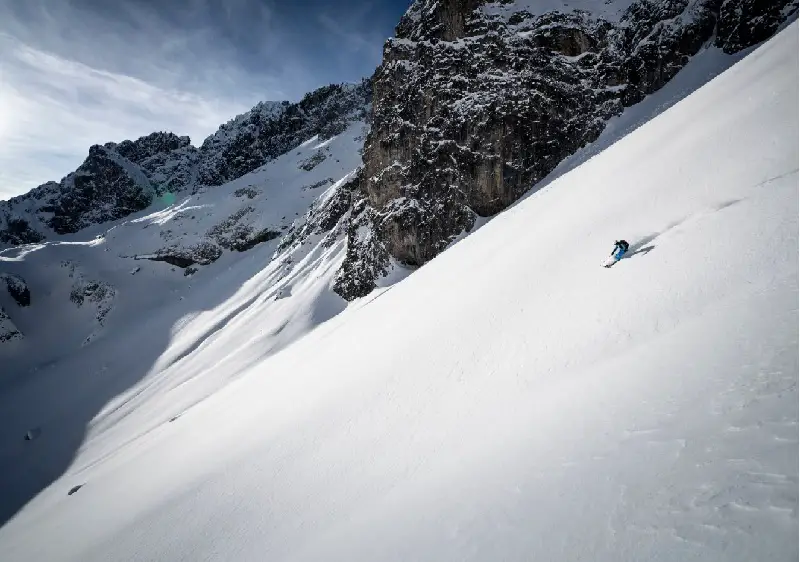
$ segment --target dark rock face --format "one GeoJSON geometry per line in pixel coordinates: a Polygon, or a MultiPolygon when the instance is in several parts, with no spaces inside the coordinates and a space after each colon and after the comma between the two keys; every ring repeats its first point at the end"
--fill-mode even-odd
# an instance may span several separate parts
{"type": "Polygon", "coordinates": [[[202,161],[199,168],[199,184],[211,186],[219,185],[248,173],[297,146],[315,135],[319,135],[322,140],[343,132],[351,120],[364,118],[364,111],[371,98],[371,84],[367,79],[356,85],[330,85],[308,93],[299,103],[279,102],[261,103],[248,113],[241,115],[222,126],[215,134],[206,139],[201,148],[202,161]]]}
{"type": "Polygon", "coordinates": [[[191,145],[189,136],[184,136],[180,137],[170,132],[155,132],[151,134],[140,138],[135,141],[125,140],[118,144],[112,143],[107,143],[104,147],[115,150],[119,154],[130,161],[139,164],[152,157],[158,155],[166,154],[179,149],[187,147],[191,145]]]}
{"type": "Polygon", "coordinates": [[[0,306],[0,344],[15,340],[20,340],[25,336],[18,330],[2,306],[0,306]]]}
{"type": "Polygon", "coordinates": [[[352,220],[348,223],[347,236],[347,249],[345,258],[334,282],[334,291],[347,300],[351,300],[367,294],[375,288],[375,280],[387,273],[391,263],[389,254],[385,247],[378,238],[374,225],[380,224],[380,218],[375,211],[368,206],[366,199],[362,198],[355,203],[352,210],[352,220]]]}
{"type": "Polygon", "coordinates": [[[622,45],[625,55],[620,62],[623,72],[622,77],[626,90],[621,98],[623,105],[627,106],[639,102],[647,95],[659,89],[675,76],[688,61],[691,56],[697,53],[713,34],[717,21],[719,0],[703,0],[695,3],[682,0],[639,0],[630,6],[622,19],[624,39],[622,45]]]}
{"type": "Polygon", "coordinates": [[[508,207],[556,167],[559,162],[600,135],[608,119],[665,85],[717,32],[716,42],[731,52],[765,38],[796,8],[795,0],[636,0],[617,19],[607,20],[585,11],[563,11],[538,14],[514,9],[514,1],[494,2],[507,8],[505,16],[487,8],[485,0],[417,0],[398,24],[397,37],[386,42],[383,62],[374,75],[372,128],[365,144],[363,178],[354,197],[347,252],[337,292],[349,300],[373,290],[375,277],[386,270],[388,256],[414,267],[426,263],[474,223],[476,216],[490,216],[508,207]]]}
{"type": "Polygon", "coordinates": [[[201,241],[197,243],[189,246],[175,245],[160,249],[155,255],[135,259],[148,259],[154,261],[162,261],[181,268],[186,268],[195,264],[207,265],[217,260],[222,254],[220,247],[213,243],[208,241],[201,241]]]}
{"type": "Polygon", "coordinates": [[[89,156],[77,170],[62,181],[60,196],[53,200],[53,204],[42,207],[41,211],[53,213],[45,223],[58,234],[73,233],[89,225],[118,219],[145,208],[151,203],[153,194],[149,180],[141,174],[130,173],[108,150],[100,146],[96,145],[90,148],[89,156]]]}
{"type": "Polygon", "coordinates": [[[798,5],[797,0],[725,0],[721,2],[718,33],[714,44],[727,53],[733,53],[765,40],[772,36],[784,22],[797,13],[798,5]]]}
{"type": "Polygon", "coordinates": [[[38,243],[45,239],[44,235],[32,229],[28,221],[24,218],[14,217],[6,215],[5,220],[6,225],[4,229],[0,229],[0,243],[15,245],[38,243]]]}
{"type": "Polygon", "coordinates": [[[148,207],[154,196],[166,191],[181,191],[194,179],[198,150],[190,145],[188,137],[178,137],[170,133],[155,133],[137,140],[92,146],[86,159],[78,169],[58,182],[48,182],[21,196],[0,203],[0,243],[19,244],[38,242],[46,238],[39,230],[48,228],[57,234],[74,233],[90,225],[118,219],[148,207]]]}
{"type": "Polygon", "coordinates": [[[311,236],[325,236],[324,246],[328,247],[335,242],[338,238],[348,227],[348,220],[353,194],[357,192],[360,179],[360,175],[354,174],[353,176],[330,188],[334,191],[327,196],[319,198],[309,209],[302,218],[294,222],[289,230],[281,240],[276,249],[276,256],[291,247],[304,244],[311,236]]]}
{"type": "MultiPolygon", "coordinates": [[[[157,195],[161,195],[166,192],[181,192],[191,188],[196,178],[196,172],[200,156],[199,150],[190,146],[181,146],[170,152],[161,152],[145,158],[140,165],[142,170],[150,180],[157,195]]],[[[188,136],[180,138],[188,140],[188,136]]]]}
{"type": "Polygon", "coordinates": [[[31,302],[30,292],[26,282],[21,276],[13,274],[4,273],[0,273],[0,281],[6,284],[9,294],[19,306],[24,307],[29,306],[31,302]]]}

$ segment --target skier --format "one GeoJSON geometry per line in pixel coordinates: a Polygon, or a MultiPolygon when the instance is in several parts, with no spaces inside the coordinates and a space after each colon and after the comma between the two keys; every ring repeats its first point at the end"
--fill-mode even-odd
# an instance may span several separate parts
{"type": "Polygon", "coordinates": [[[609,267],[621,259],[628,250],[629,246],[628,242],[624,240],[615,241],[614,249],[611,254],[609,259],[605,265],[605,267],[609,267]]]}

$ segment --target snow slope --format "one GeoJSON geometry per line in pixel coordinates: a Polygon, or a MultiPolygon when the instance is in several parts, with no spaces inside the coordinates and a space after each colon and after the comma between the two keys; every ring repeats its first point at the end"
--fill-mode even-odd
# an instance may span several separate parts
{"type": "MultiPolygon", "coordinates": [[[[633,560],[785,560],[797,558],[798,193],[797,28],[796,22],[719,77],[617,143],[502,214],[391,289],[363,299],[283,351],[265,358],[262,348],[265,272],[247,281],[235,295],[187,326],[207,331],[205,338],[175,328],[189,354],[172,344],[149,374],[111,402],[92,420],[79,453],[64,474],[0,530],[3,560],[633,560]],[[632,242],[632,254],[609,270],[598,266],[619,236],[632,242]],[[237,380],[215,392],[207,377],[237,380]]],[[[319,281],[307,275],[290,292],[321,291],[319,281]]],[[[37,455],[35,439],[19,458],[37,455]]]]}
{"type": "MultiPolygon", "coordinates": [[[[212,229],[249,209],[236,224],[290,234],[308,223],[304,214],[321,207],[351,175],[359,163],[366,125],[356,120],[340,134],[325,140],[314,138],[241,178],[190,196],[185,194],[173,203],[163,202],[119,221],[94,226],[52,241],[0,250],[0,271],[26,279],[32,305],[20,308],[3,285],[0,289],[0,338],[14,336],[0,347],[0,526],[67,469],[90,432],[125,416],[136,406],[155,398],[172,414],[217,390],[232,379],[231,372],[203,369],[200,377],[192,353],[210,346],[219,362],[225,356],[238,365],[251,364],[278,350],[345,308],[347,303],[328,289],[343,254],[344,236],[338,227],[327,233],[299,237],[292,245],[273,239],[244,252],[226,251],[212,264],[197,266],[194,274],[164,262],[144,259],[169,243],[184,247],[207,240],[212,229]],[[298,168],[320,152],[327,156],[310,170],[298,168]],[[223,330],[226,325],[237,326],[249,321],[246,337],[235,329],[223,330]],[[34,444],[23,441],[22,436],[34,429],[38,436],[34,444]],[[108,403],[118,396],[128,407],[119,409],[108,403]]],[[[145,425],[159,422],[151,409],[140,409],[145,425]]],[[[222,229],[225,236],[236,228],[222,229]]]]}
{"type": "Polygon", "coordinates": [[[0,347],[0,356],[7,362],[8,370],[18,372],[60,359],[100,333],[126,333],[132,322],[139,322],[146,311],[156,312],[180,299],[188,299],[185,308],[210,301],[213,287],[196,296],[192,289],[214,284],[217,292],[228,282],[218,277],[233,267],[244,277],[229,284],[237,287],[271,262],[279,240],[270,241],[246,252],[225,252],[218,263],[202,267],[189,279],[182,270],[163,262],[148,261],[166,247],[189,248],[208,239],[231,238],[236,226],[220,225],[227,222],[257,230],[266,229],[282,235],[289,231],[316,200],[352,173],[359,164],[366,124],[355,120],[343,133],[325,141],[314,138],[256,170],[221,186],[203,189],[195,195],[182,194],[175,203],[157,203],[146,210],[119,221],[91,226],[75,234],[64,235],[51,242],[0,249],[0,265],[5,272],[21,275],[32,288],[33,304],[28,311],[6,304],[27,339],[25,344],[10,354],[0,347]],[[99,326],[86,306],[77,309],[68,297],[82,279],[107,284],[117,291],[107,323],[99,326]],[[318,153],[320,162],[308,171],[299,168],[318,153]],[[241,261],[251,262],[250,266],[241,267],[241,261]]]}

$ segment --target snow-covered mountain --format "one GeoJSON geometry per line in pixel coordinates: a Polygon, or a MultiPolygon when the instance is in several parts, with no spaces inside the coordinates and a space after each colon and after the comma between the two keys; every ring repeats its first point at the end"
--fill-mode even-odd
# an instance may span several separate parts
{"type": "MultiPolygon", "coordinates": [[[[364,296],[424,263],[538,185],[572,156],[600,143],[595,142],[621,112],[659,91],[699,52],[739,53],[796,17],[797,1],[753,2],[746,0],[624,0],[603,2],[568,2],[417,0],[397,26],[397,36],[386,43],[383,62],[372,79],[353,85],[331,85],[309,93],[299,103],[265,102],[227,122],[196,149],[188,138],[161,131],[133,141],[92,146],[84,164],[59,182],[50,182],[0,205],[0,245],[38,244],[79,232],[81,241],[116,228],[130,217],[173,209],[149,233],[122,241],[126,227],[113,232],[114,244],[102,248],[124,260],[148,259],[165,262],[191,274],[229,252],[242,252],[278,238],[281,251],[313,232],[347,236],[345,254],[334,281],[334,292],[348,300],[364,296]],[[281,183],[298,184],[299,192],[279,188],[271,173],[249,176],[315,139],[326,141],[349,133],[355,142],[331,145],[346,152],[334,154],[324,142],[281,173],[281,183]],[[311,194],[335,183],[337,187],[324,196],[325,216],[311,205],[311,194]],[[340,164],[331,175],[318,166],[329,158],[340,164]],[[205,211],[184,214],[186,206],[205,211]],[[265,196],[264,187],[280,195],[265,196]]],[[[16,310],[5,308],[9,334],[27,333],[11,327],[16,310]]],[[[725,65],[710,67],[708,79],[725,65]]],[[[96,274],[92,283],[109,285],[96,274]]]]}
{"type": "Polygon", "coordinates": [[[396,36],[385,44],[383,62],[375,74],[373,126],[365,147],[364,170],[357,191],[363,199],[349,243],[353,249],[343,267],[336,291],[347,298],[362,296],[375,288],[375,279],[390,269],[391,258],[414,267],[425,263],[474,226],[476,220],[496,214],[518,200],[568,156],[597,139],[610,119],[665,86],[698,52],[713,46],[730,55],[763,40],[797,13],[797,0],[605,0],[550,1],[416,0],[399,23],[396,36]],[[357,238],[368,229],[370,244],[358,244],[357,238]]]}
{"type": "Polygon", "coordinates": [[[325,141],[343,132],[355,121],[365,122],[370,102],[371,84],[366,80],[359,84],[343,84],[326,86],[308,94],[299,103],[279,102],[261,103],[223,125],[198,148],[191,145],[189,137],[180,137],[172,133],[159,132],[131,141],[92,146],[84,163],[75,171],[58,182],[49,182],[21,196],[0,203],[0,244],[22,244],[39,242],[57,235],[77,232],[87,227],[116,220],[147,208],[161,196],[189,193],[237,179],[286,153],[315,136],[325,141]]]}
{"type": "MultiPolygon", "coordinates": [[[[357,84],[330,85],[308,94],[299,103],[263,103],[223,125],[197,149],[188,138],[160,131],[133,141],[92,146],[82,166],[59,182],[49,182],[24,195],[0,203],[0,248],[15,245],[2,253],[0,268],[33,286],[33,312],[19,310],[12,302],[5,307],[0,336],[4,341],[34,336],[44,323],[23,318],[67,307],[61,321],[68,324],[75,308],[99,308],[103,311],[87,316],[88,324],[75,326],[71,335],[80,334],[86,344],[105,328],[105,316],[113,309],[125,308],[126,294],[161,292],[161,288],[142,280],[144,274],[125,282],[118,279],[118,272],[135,275],[142,269],[141,260],[162,261],[188,276],[229,252],[241,253],[274,240],[268,251],[274,252],[277,239],[290,232],[293,240],[285,239],[280,249],[286,250],[298,236],[294,230],[312,228],[304,218],[321,192],[337,192],[359,164],[371,94],[370,81],[357,84]],[[56,293],[59,301],[44,305],[56,293]]],[[[57,349],[63,354],[68,336],[45,336],[47,351],[42,355],[14,349],[14,355],[29,355],[29,361],[40,361],[57,349]]],[[[147,310],[131,304],[124,323],[147,310]]],[[[35,338],[24,347],[40,349],[35,338]]],[[[332,226],[349,207],[349,198],[332,226]]]]}
{"type": "MultiPolygon", "coordinates": [[[[353,240],[367,247],[374,232],[359,226],[361,177],[354,172],[365,124],[355,120],[329,140],[311,139],[236,180],[72,234],[2,251],[2,267],[30,287],[30,307],[0,297],[21,332],[35,332],[40,362],[33,371],[4,357],[0,391],[0,495],[5,523],[0,531],[3,561],[184,560],[789,560],[797,558],[798,382],[798,26],[794,23],[762,46],[728,55],[715,46],[701,51],[664,87],[610,120],[596,140],[562,162],[535,192],[402,281],[348,305],[330,290],[353,240]],[[265,226],[285,225],[287,234],[243,252],[225,250],[206,229],[250,204],[265,226]],[[197,224],[197,238],[223,248],[220,257],[187,278],[157,259],[163,231],[191,237],[197,224]],[[631,254],[609,270],[599,266],[614,239],[621,236],[632,242],[631,254]],[[101,314],[109,291],[98,282],[108,282],[116,307],[101,320],[109,330],[75,352],[101,314]],[[68,328],[33,313],[39,305],[53,318],[72,318],[68,328]],[[122,256],[152,246],[152,255],[122,256]]],[[[34,341],[26,337],[5,343],[18,348],[34,341]]]]}
{"type": "Polygon", "coordinates": [[[754,52],[754,46],[796,19],[797,1],[687,0],[541,1],[417,0],[402,19],[372,80],[320,88],[297,102],[264,102],[224,124],[199,146],[169,131],[91,147],[84,163],[67,177],[0,204],[0,500],[0,547],[12,560],[89,559],[168,558],[173,538],[188,558],[248,559],[275,558],[377,558],[518,558],[571,559],[597,548],[615,560],[652,558],[722,558],[733,550],[748,560],[787,554],[786,521],[796,521],[796,467],[781,456],[796,450],[796,364],[783,356],[798,347],[788,294],[796,289],[796,219],[784,213],[796,206],[797,149],[796,24],[754,52]],[[617,432],[572,450],[526,432],[524,421],[578,438],[575,415],[601,411],[586,399],[570,404],[565,395],[599,396],[610,409],[616,396],[593,381],[611,377],[611,389],[657,404],[664,416],[690,416],[689,431],[632,407],[610,421],[617,432]],[[561,536],[544,519],[509,500],[493,481],[509,471],[490,462],[503,438],[502,459],[543,453],[547,464],[534,481],[512,474],[526,506],[540,502],[564,520],[585,507],[578,492],[615,502],[610,534],[592,531],[591,509],[561,536]],[[652,453],[677,490],[661,493],[632,466],[652,453]],[[633,242],[632,260],[594,273],[609,243],[621,235],[633,242]],[[671,519],[643,496],[670,500],[687,523],[671,519]],[[238,516],[224,498],[229,469],[241,484],[230,497],[245,510],[238,516]],[[748,475],[716,466],[753,453],[748,475]],[[174,524],[196,514],[172,539],[147,534],[174,524]],[[698,333],[716,338],[713,356],[691,345],[698,333]],[[87,512],[103,520],[89,534],[73,529],[87,512]],[[692,391],[713,405],[720,418],[703,418],[692,391]],[[762,533],[749,550],[736,533],[753,527],[762,533]],[[664,364],[682,373],[674,387],[660,381],[664,364]],[[607,487],[591,484],[589,465],[610,478],[607,487]],[[125,482],[120,513],[105,503],[125,482]],[[497,444],[482,429],[494,426],[494,411],[501,411],[497,444]],[[513,529],[529,526],[542,539],[534,545],[513,529]],[[442,515],[424,529],[413,516],[422,512],[442,515]],[[271,483],[263,489],[246,469],[249,463],[271,483]],[[687,350],[685,363],[664,351],[669,345],[687,350]],[[568,507],[547,494],[570,489],[568,507]],[[449,459],[477,462],[486,469],[448,465],[449,459]],[[223,531],[209,532],[215,514],[224,514],[223,531]],[[699,451],[702,440],[723,443],[717,451],[699,451]],[[39,532],[59,538],[53,544],[37,545],[39,532]],[[452,485],[436,487],[428,466],[452,485]],[[610,450],[622,454],[619,466],[604,460],[610,450]],[[128,537],[147,535],[146,545],[129,546],[128,537]],[[731,388],[716,373],[735,371],[731,388]],[[372,546],[354,537],[387,537],[372,546]],[[561,537],[583,550],[561,550],[561,537]],[[263,505],[281,521],[261,519],[263,505]],[[700,497],[706,508],[682,510],[700,497]],[[158,465],[150,480],[135,475],[158,465]],[[692,462],[714,466],[693,474],[692,462]],[[756,419],[769,429],[750,434],[756,419]],[[650,427],[658,438],[639,439],[650,427]]]}

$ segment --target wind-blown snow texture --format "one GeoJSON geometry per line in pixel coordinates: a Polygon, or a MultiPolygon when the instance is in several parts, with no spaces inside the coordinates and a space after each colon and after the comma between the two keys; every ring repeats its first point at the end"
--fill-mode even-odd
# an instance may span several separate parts
{"type": "MultiPolygon", "coordinates": [[[[785,560],[797,558],[798,43],[796,22],[720,76],[589,161],[564,174],[397,284],[352,306],[302,339],[270,356],[270,347],[342,309],[329,290],[345,244],[300,226],[283,268],[276,259],[261,271],[247,262],[265,260],[273,248],[263,244],[248,254],[228,253],[202,271],[216,280],[178,302],[136,302],[154,312],[148,322],[128,326],[125,341],[108,338],[94,341],[96,365],[74,355],[61,358],[59,368],[85,373],[64,395],[52,396],[64,379],[51,369],[4,381],[0,399],[3,499],[30,481],[67,436],[81,444],[76,456],[63,461],[65,472],[0,530],[3,560],[561,560],[785,560]],[[633,243],[630,255],[610,270],[599,266],[612,241],[621,236],[633,243]],[[70,426],[85,426],[87,434],[65,434],[70,426]],[[202,311],[173,321],[179,311],[202,311]],[[151,358],[147,372],[134,372],[151,358]]],[[[188,203],[124,223],[95,244],[110,244],[115,231],[204,211],[188,203]]],[[[350,174],[316,203],[316,213],[344,222],[336,190],[347,189],[350,174]]],[[[21,268],[41,250],[31,245],[5,257],[21,268]]],[[[323,147],[305,145],[302,161],[323,147]]],[[[155,275],[152,261],[134,275],[155,275]]],[[[35,279],[20,272],[36,296],[35,279]]],[[[354,130],[331,141],[354,139],[354,130]]]]}

